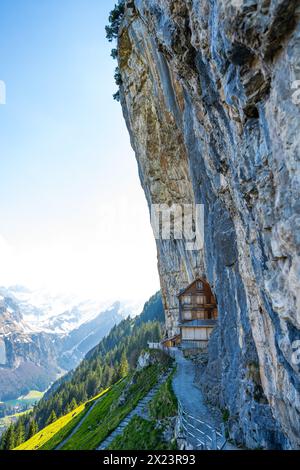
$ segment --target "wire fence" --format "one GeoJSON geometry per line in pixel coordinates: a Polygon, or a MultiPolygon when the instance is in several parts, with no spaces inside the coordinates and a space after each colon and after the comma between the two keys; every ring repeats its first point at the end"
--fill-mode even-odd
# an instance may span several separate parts
{"type": "MultiPolygon", "coordinates": [[[[224,423],[221,431],[215,429],[208,423],[193,416],[184,410],[184,409],[179,399],[178,402],[178,413],[181,432],[189,444],[196,450],[223,450],[227,442],[224,423]]],[[[151,349],[158,349],[164,351],[172,357],[175,358],[177,350],[177,347],[166,347],[159,343],[150,343],[149,341],[148,346],[151,349]]]]}
{"type": "Polygon", "coordinates": [[[210,425],[204,421],[194,417],[184,410],[180,401],[178,399],[178,411],[180,427],[181,431],[185,438],[188,443],[196,450],[223,450],[226,444],[225,429],[223,425],[222,433],[215,429],[210,425]]]}

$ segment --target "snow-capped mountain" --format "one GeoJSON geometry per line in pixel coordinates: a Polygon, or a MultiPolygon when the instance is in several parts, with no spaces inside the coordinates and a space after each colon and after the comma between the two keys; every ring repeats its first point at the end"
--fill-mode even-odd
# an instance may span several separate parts
{"type": "Polygon", "coordinates": [[[113,326],[121,321],[125,316],[132,315],[138,312],[139,307],[130,303],[87,301],[59,296],[51,296],[46,291],[33,292],[21,286],[15,286],[8,288],[0,288],[0,400],[14,398],[26,393],[31,389],[43,390],[61,374],[75,367],[90,349],[97,345],[113,326]]]}
{"type": "MultiPolygon", "coordinates": [[[[0,287],[0,297],[10,298],[15,301],[22,313],[23,320],[29,331],[42,332],[61,334],[66,334],[77,328],[81,325],[94,319],[102,312],[116,309],[115,301],[106,301],[88,300],[77,298],[73,296],[58,295],[54,295],[45,290],[32,291],[23,286],[16,285],[8,288],[0,287]]],[[[134,316],[140,312],[142,307],[142,303],[124,302],[119,302],[118,313],[121,317],[129,316],[134,316]]]]}

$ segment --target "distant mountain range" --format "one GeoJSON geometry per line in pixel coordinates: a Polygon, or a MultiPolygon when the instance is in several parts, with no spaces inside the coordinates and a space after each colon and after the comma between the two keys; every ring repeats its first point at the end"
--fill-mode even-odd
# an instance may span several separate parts
{"type": "Polygon", "coordinates": [[[120,322],[124,317],[136,312],[137,306],[126,305],[116,302],[111,305],[89,301],[76,301],[59,297],[52,297],[43,292],[33,292],[22,286],[15,286],[8,288],[0,288],[0,402],[16,398],[32,389],[44,390],[56,379],[65,372],[74,368],[91,348],[98,344],[103,337],[108,334],[112,327],[120,322]]]}

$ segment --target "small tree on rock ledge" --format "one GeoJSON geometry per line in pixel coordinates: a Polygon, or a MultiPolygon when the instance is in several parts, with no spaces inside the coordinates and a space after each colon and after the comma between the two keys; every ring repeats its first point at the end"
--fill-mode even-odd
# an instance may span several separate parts
{"type": "MultiPolygon", "coordinates": [[[[115,5],[114,9],[110,12],[109,19],[109,25],[105,26],[106,33],[106,37],[110,43],[118,38],[120,26],[124,15],[125,9],[125,0],[119,0],[118,4],[115,5]]],[[[120,86],[122,83],[120,72],[117,66],[115,73],[115,80],[117,85],[120,86]]],[[[115,48],[113,48],[111,54],[114,60],[118,58],[118,50],[115,48]]],[[[113,95],[115,100],[120,101],[120,95],[119,90],[113,95]]]]}
{"type": "Polygon", "coordinates": [[[110,12],[109,19],[109,25],[105,27],[106,32],[106,36],[109,42],[112,42],[113,40],[118,38],[118,34],[122,19],[124,15],[125,9],[125,2],[124,0],[120,0],[115,6],[113,10],[110,12]]]}

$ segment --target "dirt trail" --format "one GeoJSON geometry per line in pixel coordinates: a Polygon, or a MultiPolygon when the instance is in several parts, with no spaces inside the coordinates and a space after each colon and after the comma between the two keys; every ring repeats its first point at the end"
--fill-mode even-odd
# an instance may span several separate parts
{"type": "Polygon", "coordinates": [[[60,450],[71,438],[77,431],[93,410],[96,405],[104,396],[104,395],[95,400],[95,401],[87,412],[75,427],[72,431],[71,434],[66,437],[54,450],[60,450]]]}

